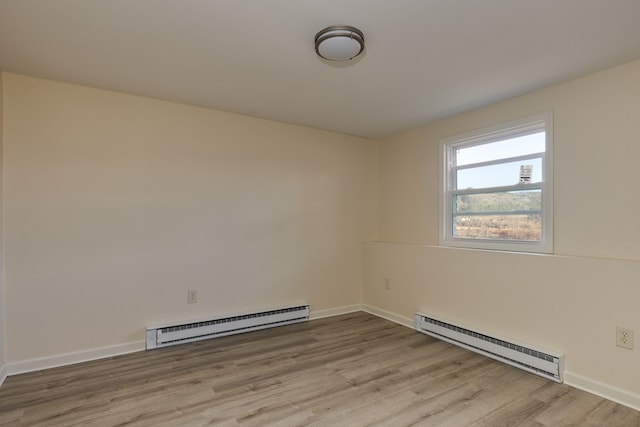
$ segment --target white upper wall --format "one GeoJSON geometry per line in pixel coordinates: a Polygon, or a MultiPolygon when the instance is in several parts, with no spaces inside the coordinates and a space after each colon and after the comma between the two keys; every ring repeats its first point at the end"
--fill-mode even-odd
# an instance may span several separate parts
{"type": "Polygon", "coordinates": [[[363,241],[375,238],[377,144],[370,140],[194,107],[5,73],[5,139],[6,275],[8,363],[141,340],[146,324],[182,320],[307,302],[314,311],[361,303],[363,241]],[[186,289],[198,289],[198,303],[186,305],[186,289]]]}
{"type": "Polygon", "coordinates": [[[640,60],[626,65],[537,91],[468,113],[454,116],[388,139],[380,147],[380,240],[438,245],[439,142],[441,138],[549,110],[554,112],[555,254],[640,260],[637,213],[640,209],[640,198],[636,197],[640,151],[636,116],[640,118],[640,60]]]}

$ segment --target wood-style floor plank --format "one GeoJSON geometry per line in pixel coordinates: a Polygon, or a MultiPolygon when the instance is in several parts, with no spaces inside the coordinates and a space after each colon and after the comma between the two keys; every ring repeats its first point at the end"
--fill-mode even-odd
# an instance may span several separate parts
{"type": "Polygon", "coordinates": [[[239,335],[226,337],[9,377],[0,389],[0,426],[209,426],[232,427],[270,426],[428,426],[467,427],[529,426],[536,427],[577,426],[640,427],[640,412],[564,385],[555,383],[368,314],[360,312],[341,316],[239,335]]]}

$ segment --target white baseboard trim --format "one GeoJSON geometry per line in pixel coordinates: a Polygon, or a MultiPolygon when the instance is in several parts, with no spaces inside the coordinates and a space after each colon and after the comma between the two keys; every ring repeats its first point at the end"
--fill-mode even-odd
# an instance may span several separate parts
{"type": "Polygon", "coordinates": [[[0,365],[0,387],[6,379],[8,375],[7,369],[6,365],[0,365]]]}
{"type": "Polygon", "coordinates": [[[640,395],[635,394],[582,376],[565,371],[564,376],[564,382],[568,385],[596,395],[631,408],[640,412],[640,395]]]}
{"type": "Polygon", "coordinates": [[[335,308],[315,311],[310,312],[310,320],[314,320],[329,317],[361,311],[363,310],[362,305],[351,305],[347,306],[343,306],[335,308]]]}
{"type": "MultiPolygon", "coordinates": [[[[51,356],[10,363],[1,367],[0,372],[0,385],[7,376],[47,369],[85,362],[145,350],[145,341],[136,341],[122,344],[51,356]]],[[[310,314],[311,320],[355,312],[362,311],[362,305],[349,305],[330,309],[315,311],[310,314]]]]}
{"type": "Polygon", "coordinates": [[[369,313],[385,319],[413,329],[414,327],[414,321],[412,318],[408,318],[376,307],[368,305],[362,305],[362,310],[369,313]]]}
{"type": "Polygon", "coordinates": [[[10,363],[6,364],[6,370],[8,375],[13,375],[47,369],[105,358],[145,350],[145,341],[137,341],[133,342],[98,348],[56,355],[10,363]]]}
{"type": "MultiPolygon", "coordinates": [[[[624,390],[566,371],[564,373],[564,383],[568,385],[634,409],[640,411],[640,395],[624,390]]],[[[407,327],[414,328],[414,324],[412,319],[375,307],[364,304],[361,310],[407,327]]]]}
{"type": "MultiPolygon", "coordinates": [[[[0,366],[0,386],[8,376],[63,366],[105,358],[145,350],[145,341],[137,341],[128,343],[45,357],[10,363],[0,366]]],[[[635,394],[570,372],[564,372],[564,379],[565,384],[585,391],[640,411],[640,395],[635,394]]],[[[310,314],[310,319],[313,320],[361,311],[371,314],[410,328],[414,328],[413,319],[369,305],[350,305],[330,309],[315,311],[310,314]]]]}

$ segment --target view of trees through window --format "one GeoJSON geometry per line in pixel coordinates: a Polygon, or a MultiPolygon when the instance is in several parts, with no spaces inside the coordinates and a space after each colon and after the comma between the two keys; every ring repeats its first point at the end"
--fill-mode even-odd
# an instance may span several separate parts
{"type": "Polygon", "coordinates": [[[527,240],[538,241],[542,239],[542,219],[541,215],[542,203],[540,190],[532,190],[530,191],[519,191],[457,195],[454,200],[454,225],[453,235],[458,238],[520,240],[527,240]]]}

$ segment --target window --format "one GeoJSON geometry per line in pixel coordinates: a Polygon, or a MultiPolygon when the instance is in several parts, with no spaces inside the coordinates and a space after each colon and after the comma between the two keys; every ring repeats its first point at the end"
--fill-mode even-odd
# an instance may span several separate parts
{"type": "Polygon", "coordinates": [[[545,253],[552,253],[552,114],[549,112],[493,127],[441,140],[443,188],[441,196],[441,244],[447,246],[545,253]]]}

